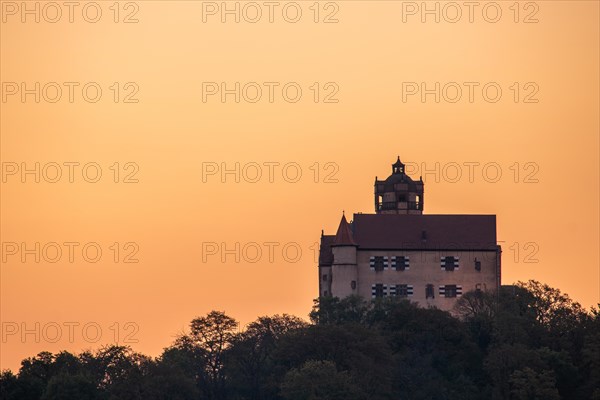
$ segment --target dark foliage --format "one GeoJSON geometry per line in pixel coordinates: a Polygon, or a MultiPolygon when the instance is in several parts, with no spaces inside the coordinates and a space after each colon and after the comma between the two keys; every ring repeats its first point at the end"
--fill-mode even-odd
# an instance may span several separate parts
{"type": "Polygon", "coordinates": [[[421,308],[406,300],[386,299],[371,302],[357,297],[341,298],[323,298],[316,301],[310,316],[312,324],[288,315],[261,317],[240,332],[236,321],[222,312],[215,311],[191,321],[189,333],[183,334],[155,360],[122,346],[109,346],[76,355],[66,352],[55,354],[44,352],[22,361],[18,375],[6,370],[0,374],[0,398],[8,400],[167,400],[305,400],[478,399],[509,400],[600,399],[600,313],[597,308],[588,312],[560,291],[534,281],[501,288],[500,293],[470,292],[460,298],[453,313],[421,308]]]}

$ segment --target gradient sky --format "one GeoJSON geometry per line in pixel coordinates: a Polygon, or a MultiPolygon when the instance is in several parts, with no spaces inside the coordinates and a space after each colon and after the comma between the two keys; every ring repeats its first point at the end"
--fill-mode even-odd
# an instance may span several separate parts
{"type": "MultiPolygon", "coordinates": [[[[458,22],[450,22],[456,10],[440,1],[440,21],[413,8],[422,2],[360,1],[279,3],[269,23],[267,6],[261,6],[262,19],[251,24],[256,12],[242,1],[240,22],[202,13],[222,4],[193,1],[154,1],[120,2],[116,24],[113,1],[98,1],[103,14],[96,24],[82,18],[83,1],[70,24],[66,7],[59,22],[50,23],[56,12],[40,1],[40,23],[1,1],[0,64],[2,86],[0,154],[4,173],[0,197],[2,261],[0,272],[2,337],[0,367],[18,369],[20,360],[41,351],[94,349],[114,341],[115,331],[138,351],[157,356],[195,316],[221,309],[245,324],[264,314],[287,313],[306,317],[318,290],[315,250],[322,229],[334,233],[342,213],[373,212],[373,180],[387,177],[398,154],[408,164],[412,177],[424,176],[426,214],[497,214],[498,239],[503,247],[502,283],[536,279],[563,290],[587,308],[599,302],[599,3],[595,1],[542,1],[518,3],[518,17],[512,1],[496,3],[502,11],[499,21],[492,24],[495,8],[480,2],[470,23],[467,7],[458,22]],[[230,94],[223,103],[219,94],[203,98],[203,82],[226,82],[229,89],[257,81],[263,96],[253,104],[255,86],[248,84],[238,104],[230,94]],[[56,256],[51,245],[38,264],[30,254],[23,263],[19,254],[12,255],[10,244],[24,242],[30,248],[60,242],[63,255],[55,264],[45,261],[56,256]],[[31,93],[22,101],[11,82],[31,88],[56,81],[63,90],[62,99],[52,104],[55,86],[49,85],[38,104],[31,93]],[[81,87],[93,81],[102,88],[102,96],[96,104],[83,100],[81,87]],[[96,242],[103,251],[98,263],[87,262],[80,251],[84,244],[96,242]],[[403,97],[409,87],[433,89],[440,82],[440,103],[430,93],[423,102],[419,94],[403,97]],[[239,243],[240,262],[233,255],[207,254],[212,242],[232,250],[239,243]],[[40,162],[40,184],[31,175],[9,174],[13,166],[32,168],[40,162]],[[240,164],[240,177],[202,174],[224,164],[229,170],[240,164]],[[300,86],[303,96],[296,102],[286,101],[281,89],[289,82],[287,96],[300,86]],[[96,164],[103,174],[97,183],[86,182],[80,168],[90,162],[86,178],[93,181],[96,164]],[[62,165],[62,179],[52,184],[54,163],[62,165]],[[71,264],[65,242],[79,242],[71,264]],[[287,20],[294,20],[296,7],[303,11],[298,23],[287,22],[281,13],[286,4],[287,20]],[[66,163],[80,163],[70,183],[66,163]],[[65,82],[77,82],[71,104],[65,82]],[[263,82],[275,82],[273,103],[263,82]],[[35,332],[38,323],[39,342],[33,333],[20,337],[22,327],[35,332]],[[124,103],[125,96],[136,90],[136,103],[124,103]],[[473,102],[464,82],[475,82],[473,102]],[[497,86],[503,93],[497,102],[490,101],[497,86]],[[122,262],[134,250],[137,263],[122,262]],[[462,89],[462,97],[454,104],[456,85],[462,89]],[[254,183],[257,163],[263,175],[254,183]],[[101,327],[101,337],[95,342],[95,327],[101,327]],[[127,15],[138,23],[122,23],[127,15]],[[115,263],[115,241],[120,250],[115,263]],[[475,165],[471,180],[468,165],[475,165]]],[[[94,18],[94,8],[87,7],[87,19],[94,18]]]]}

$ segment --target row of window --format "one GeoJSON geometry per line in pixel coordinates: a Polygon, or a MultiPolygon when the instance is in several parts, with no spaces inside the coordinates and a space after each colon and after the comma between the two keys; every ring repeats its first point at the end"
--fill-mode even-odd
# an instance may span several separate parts
{"type": "MultiPolygon", "coordinates": [[[[404,284],[387,285],[385,284],[372,284],[372,297],[377,298],[389,296],[404,297],[411,297],[414,293],[414,289],[412,285],[404,284]]],[[[438,292],[441,297],[450,298],[462,296],[462,286],[453,284],[451,285],[442,285],[438,287],[438,292]]],[[[435,298],[434,284],[426,284],[425,291],[426,298],[435,298]]]]}
{"type": "Polygon", "coordinates": [[[376,271],[382,271],[389,268],[396,270],[410,270],[410,261],[408,256],[394,256],[390,257],[386,256],[371,256],[370,259],[370,269],[376,271]]]}
{"type": "MultiPolygon", "coordinates": [[[[378,272],[380,272],[388,269],[400,271],[410,270],[410,260],[408,256],[371,256],[369,261],[371,270],[378,272]]],[[[441,270],[448,271],[453,271],[459,269],[459,257],[451,256],[440,257],[440,262],[441,270]]],[[[480,272],[481,269],[481,261],[475,259],[475,269],[480,272]]]]}

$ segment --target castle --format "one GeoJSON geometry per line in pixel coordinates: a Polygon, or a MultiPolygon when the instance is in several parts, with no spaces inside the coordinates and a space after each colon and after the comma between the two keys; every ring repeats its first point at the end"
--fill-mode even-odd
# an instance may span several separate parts
{"type": "Polygon", "coordinates": [[[321,235],[319,262],[319,295],[339,297],[358,295],[364,298],[395,296],[405,298],[426,307],[433,306],[445,310],[452,310],[457,298],[468,291],[477,290],[496,290],[500,287],[501,249],[496,240],[496,215],[423,215],[424,201],[424,184],[422,180],[414,181],[405,172],[405,165],[398,159],[392,166],[392,174],[385,180],[374,179],[375,214],[355,213],[350,224],[343,214],[336,235],[321,235]]]}

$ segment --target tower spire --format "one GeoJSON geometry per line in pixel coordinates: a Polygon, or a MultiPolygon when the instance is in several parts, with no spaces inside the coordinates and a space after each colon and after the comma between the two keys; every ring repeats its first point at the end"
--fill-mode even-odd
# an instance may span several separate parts
{"type": "Polygon", "coordinates": [[[393,165],[392,163],[392,173],[395,174],[404,174],[405,172],[405,164],[402,163],[399,156],[398,155],[397,160],[393,165]]]}
{"type": "Polygon", "coordinates": [[[352,232],[349,224],[346,219],[344,211],[336,234],[333,245],[340,246],[348,246],[357,245],[354,240],[352,232]]]}

